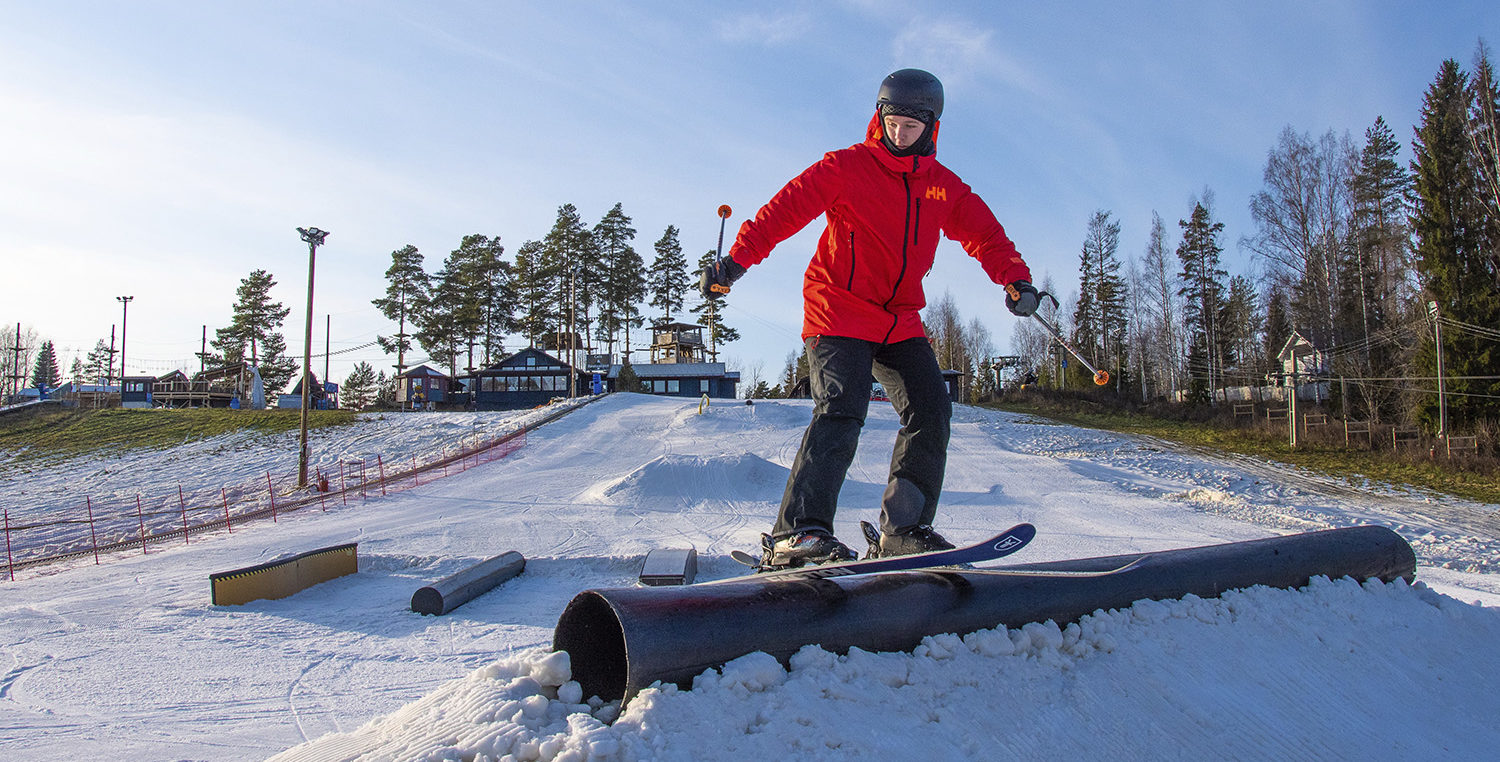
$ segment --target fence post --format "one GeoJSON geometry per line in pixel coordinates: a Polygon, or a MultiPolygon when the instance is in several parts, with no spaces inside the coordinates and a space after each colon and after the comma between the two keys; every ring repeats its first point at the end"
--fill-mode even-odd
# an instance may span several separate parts
{"type": "Polygon", "coordinates": [[[386,481],[385,472],[383,466],[383,457],[381,454],[377,454],[377,462],[380,475],[381,483],[382,497],[386,496],[386,481]]]}
{"type": "Polygon", "coordinates": [[[341,458],[339,462],[340,470],[341,497],[342,505],[347,506],[348,497],[347,484],[345,472],[345,463],[341,458]]]}
{"type": "Polygon", "coordinates": [[[146,547],[146,536],[144,528],[143,513],[141,503],[141,498],[139,493],[137,493],[136,499],[140,532],[140,538],[143,551],[143,555],[147,554],[146,547]]]}
{"type": "Polygon", "coordinates": [[[232,534],[232,530],[229,505],[227,498],[227,488],[221,486],[221,496],[223,500],[223,504],[226,522],[226,529],[228,533],[232,534]]]}
{"type": "Polygon", "coordinates": [[[420,486],[420,476],[417,465],[415,454],[412,454],[411,458],[412,464],[412,469],[414,482],[414,486],[420,486]]]}
{"type": "Polygon", "coordinates": [[[86,496],[86,506],[88,513],[88,518],[91,536],[91,542],[96,561],[96,565],[100,565],[97,543],[97,539],[94,520],[91,507],[91,499],[86,496]]]}
{"type": "Polygon", "coordinates": [[[361,498],[363,501],[368,499],[367,490],[366,459],[362,457],[360,465],[361,465],[360,474],[361,498]]]}
{"type": "Polygon", "coordinates": [[[179,483],[179,500],[181,512],[185,544],[190,544],[188,533],[188,525],[186,516],[185,501],[182,487],[179,483]]]}
{"type": "Polygon", "coordinates": [[[276,506],[274,496],[274,486],[272,482],[272,478],[269,470],[267,473],[268,491],[270,502],[270,506],[273,523],[277,522],[276,506]]]}
{"type": "Polygon", "coordinates": [[[8,521],[8,509],[4,509],[3,511],[6,540],[7,554],[7,567],[9,574],[10,581],[14,582],[14,563],[12,553],[10,535],[10,529],[8,521]]]}
{"type": "Polygon", "coordinates": [[[326,512],[326,484],[321,472],[321,467],[316,468],[317,487],[320,497],[320,507],[323,512],[326,512]]]}

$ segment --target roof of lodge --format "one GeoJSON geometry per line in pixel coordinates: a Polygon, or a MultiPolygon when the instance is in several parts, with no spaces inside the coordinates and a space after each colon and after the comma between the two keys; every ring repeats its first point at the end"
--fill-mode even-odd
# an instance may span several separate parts
{"type": "MultiPolygon", "coordinates": [[[[739,379],[739,372],[727,372],[725,363],[663,363],[661,364],[632,364],[632,368],[638,378],[646,379],[655,378],[726,378],[739,379]]],[[[612,365],[607,375],[613,380],[619,376],[621,365],[612,365]]]]}

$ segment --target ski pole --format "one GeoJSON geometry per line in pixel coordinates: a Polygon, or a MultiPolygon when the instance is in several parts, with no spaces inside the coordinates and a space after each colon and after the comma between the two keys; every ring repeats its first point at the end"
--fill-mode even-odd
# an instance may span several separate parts
{"type": "MultiPolygon", "coordinates": [[[[1110,376],[1106,371],[1095,368],[1072,343],[1063,336],[1058,328],[1037,312],[1033,312],[1030,317],[1036,320],[1054,339],[1093,373],[1093,380],[1096,385],[1103,386],[1109,383],[1110,376]]],[[[1039,298],[1044,297],[1052,301],[1055,309],[1060,306],[1057,300],[1049,292],[1039,292],[1039,298]]]]}
{"type": "MultiPolygon", "coordinates": [[[[731,207],[726,204],[719,207],[717,211],[718,215],[721,219],[721,225],[716,252],[715,262],[717,267],[721,264],[724,233],[727,220],[732,213],[731,207]]],[[[718,284],[714,284],[710,286],[710,290],[716,293],[727,294],[730,292],[730,287],[718,284]]]]}

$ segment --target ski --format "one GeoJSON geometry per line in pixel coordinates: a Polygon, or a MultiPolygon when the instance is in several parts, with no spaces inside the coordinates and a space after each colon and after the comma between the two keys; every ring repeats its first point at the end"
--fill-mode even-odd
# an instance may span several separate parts
{"type": "Polygon", "coordinates": [[[986,575],[1044,578],[1088,578],[1103,577],[1117,574],[1128,571],[1141,563],[1147,556],[1141,556],[1113,569],[1099,570],[1029,569],[1002,568],[994,569],[968,569],[969,572],[986,575]]]}
{"type": "MultiPolygon", "coordinates": [[[[753,575],[713,581],[705,584],[751,579],[764,580],[806,580],[882,572],[921,569],[966,564],[994,560],[1007,556],[1023,548],[1036,534],[1035,526],[1023,522],[980,543],[952,549],[912,555],[878,558],[760,572],[753,575]]],[[[740,550],[730,552],[736,561],[752,566],[759,566],[759,560],[740,550]]]]}

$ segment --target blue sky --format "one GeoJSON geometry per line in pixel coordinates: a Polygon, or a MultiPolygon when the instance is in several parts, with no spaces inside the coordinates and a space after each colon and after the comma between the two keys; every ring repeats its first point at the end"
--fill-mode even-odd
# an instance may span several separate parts
{"type": "MultiPolygon", "coordinates": [[[[882,76],[903,66],[929,69],[943,80],[948,96],[938,156],[987,200],[1037,274],[1071,289],[1088,217],[1108,209],[1122,225],[1121,254],[1140,256],[1154,209],[1173,233],[1196,195],[1212,191],[1231,271],[1253,271],[1237,240],[1253,232],[1248,200],[1260,187],[1265,157],[1281,130],[1349,132],[1355,140],[1381,115],[1408,149],[1423,94],[1445,58],[1469,64],[1479,37],[1500,45],[1500,6],[1492,2],[1022,3],[857,0],[769,3],[637,2],[260,2],[0,2],[6,41],[0,52],[0,236],[4,243],[0,321],[24,323],[58,346],[64,366],[120,322],[118,295],[130,294],[129,371],[195,370],[201,330],[226,325],[238,282],[253,269],[268,269],[280,284],[273,294],[293,311],[283,329],[292,354],[301,355],[307,256],[294,228],[314,225],[332,232],[318,260],[315,351],[322,351],[325,314],[335,353],[395,330],[369,303],[382,294],[391,251],[409,243],[421,249],[432,272],[467,233],[500,236],[509,254],[549,230],[559,205],[573,202],[590,225],[618,201],[633,218],[644,257],[668,224],[677,226],[690,259],[715,247],[718,205],[731,204],[735,226],[822,153],[859,141],[882,76]]],[[[787,354],[799,348],[801,275],[822,224],[815,222],[737,284],[725,319],[745,336],[724,350],[731,365],[774,381],[787,354]]],[[[964,317],[981,317],[1005,353],[1012,324],[998,291],[956,244],[945,243],[925,284],[931,301],[950,291],[964,317]]],[[[367,349],[336,356],[331,376],[340,381],[356,359],[387,367],[395,360],[367,349]]]]}

